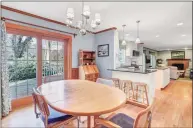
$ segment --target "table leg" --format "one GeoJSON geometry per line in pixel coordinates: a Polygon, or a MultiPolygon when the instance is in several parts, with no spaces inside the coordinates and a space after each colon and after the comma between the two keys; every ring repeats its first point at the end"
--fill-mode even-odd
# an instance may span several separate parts
{"type": "Polygon", "coordinates": [[[91,116],[87,116],[87,128],[91,128],[91,116]]]}

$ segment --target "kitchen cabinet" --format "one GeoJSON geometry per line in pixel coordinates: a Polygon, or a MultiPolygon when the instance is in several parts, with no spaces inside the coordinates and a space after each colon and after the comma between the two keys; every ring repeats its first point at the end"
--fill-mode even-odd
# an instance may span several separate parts
{"type": "Polygon", "coordinates": [[[96,82],[96,81],[99,76],[99,71],[96,65],[82,65],[84,66],[79,66],[79,79],[92,81],[95,82],[96,82]]]}

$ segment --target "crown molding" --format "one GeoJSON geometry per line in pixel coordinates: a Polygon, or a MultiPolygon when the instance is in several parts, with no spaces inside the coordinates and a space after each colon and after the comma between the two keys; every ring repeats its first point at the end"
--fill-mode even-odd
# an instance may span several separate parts
{"type": "MultiPolygon", "coordinates": [[[[68,24],[58,21],[48,18],[47,18],[40,16],[27,12],[20,10],[12,8],[7,6],[1,5],[1,8],[6,10],[14,12],[28,16],[43,20],[57,24],[65,26],[67,26],[67,25],[68,24]]],[[[94,34],[96,34],[112,30],[116,29],[114,30],[118,29],[116,27],[112,27],[112,28],[105,29],[97,32],[88,31],[87,29],[87,32],[94,34]]],[[[68,26],[69,27],[75,29],[79,29],[77,27],[70,25],[72,26],[68,26]]]]}
{"type": "Polygon", "coordinates": [[[94,32],[94,34],[98,34],[104,32],[112,30],[116,30],[117,28],[116,27],[112,27],[112,28],[105,29],[97,32],[94,32]]]}
{"type": "Polygon", "coordinates": [[[72,33],[60,30],[55,29],[42,26],[33,24],[20,21],[11,19],[10,18],[2,17],[1,16],[1,20],[6,21],[11,21],[23,24],[28,25],[35,27],[37,27],[50,30],[59,32],[69,34],[74,36],[74,37],[78,35],[76,33],[72,33]]]}

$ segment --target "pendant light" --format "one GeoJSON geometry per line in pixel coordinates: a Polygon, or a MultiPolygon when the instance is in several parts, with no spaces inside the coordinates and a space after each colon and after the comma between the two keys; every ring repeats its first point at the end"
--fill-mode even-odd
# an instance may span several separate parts
{"type": "Polygon", "coordinates": [[[122,25],[123,29],[123,36],[122,45],[126,45],[126,42],[124,38],[125,36],[124,31],[124,27],[125,29],[126,25],[122,25]]]}
{"type": "Polygon", "coordinates": [[[137,25],[137,38],[135,42],[136,43],[138,44],[141,43],[141,42],[139,38],[139,25],[140,21],[138,21],[140,20],[136,21],[137,25]]]}

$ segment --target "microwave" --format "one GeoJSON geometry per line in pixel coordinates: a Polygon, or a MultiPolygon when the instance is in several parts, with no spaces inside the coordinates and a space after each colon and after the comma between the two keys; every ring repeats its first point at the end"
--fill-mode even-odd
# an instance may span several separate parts
{"type": "Polygon", "coordinates": [[[139,56],[140,52],[136,50],[133,50],[133,56],[139,56]]]}

